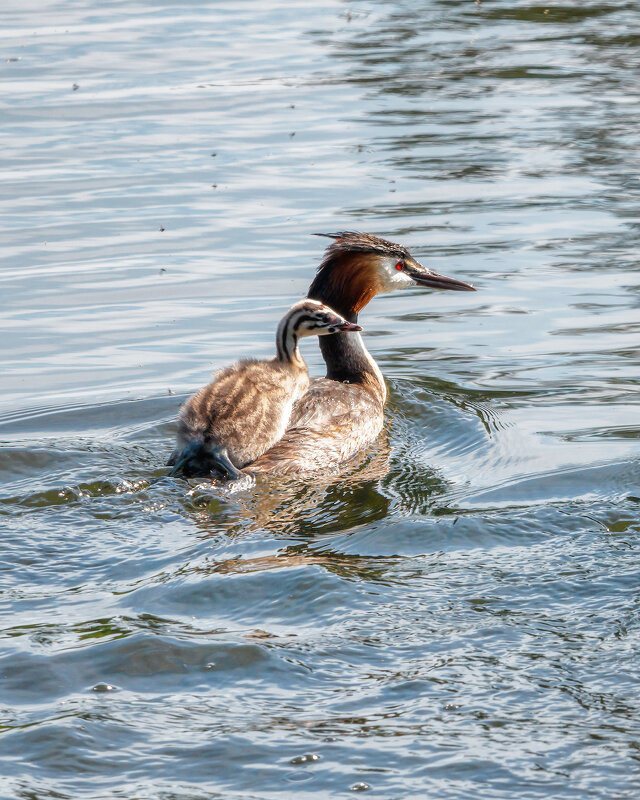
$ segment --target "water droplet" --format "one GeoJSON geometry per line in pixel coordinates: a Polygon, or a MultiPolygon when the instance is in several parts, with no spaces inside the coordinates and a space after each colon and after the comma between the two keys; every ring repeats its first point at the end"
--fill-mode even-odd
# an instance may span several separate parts
{"type": "Polygon", "coordinates": [[[358,782],[349,787],[349,790],[353,792],[361,792],[369,790],[371,788],[369,784],[362,782],[358,782]]]}
{"type": "Polygon", "coordinates": [[[306,754],[294,757],[289,761],[293,765],[298,765],[312,763],[321,760],[321,755],[313,753],[315,754],[306,754]]]}
{"type": "Polygon", "coordinates": [[[98,693],[104,693],[114,691],[115,687],[113,685],[106,683],[97,683],[91,690],[98,693]]]}

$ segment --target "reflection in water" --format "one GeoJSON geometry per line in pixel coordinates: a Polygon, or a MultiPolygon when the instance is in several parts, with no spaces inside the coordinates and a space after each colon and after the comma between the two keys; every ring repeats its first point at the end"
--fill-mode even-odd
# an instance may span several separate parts
{"type": "MultiPolygon", "coordinates": [[[[237,530],[239,534],[249,531],[261,530],[298,536],[315,535],[351,527],[384,518],[388,511],[388,500],[377,491],[377,482],[389,472],[390,447],[384,433],[369,452],[359,454],[346,465],[339,476],[315,475],[302,481],[290,478],[259,479],[255,490],[245,493],[239,500],[237,510],[237,530]]],[[[209,499],[216,500],[211,494],[211,482],[204,482],[190,491],[197,508],[209,510],[209,499]]]]}

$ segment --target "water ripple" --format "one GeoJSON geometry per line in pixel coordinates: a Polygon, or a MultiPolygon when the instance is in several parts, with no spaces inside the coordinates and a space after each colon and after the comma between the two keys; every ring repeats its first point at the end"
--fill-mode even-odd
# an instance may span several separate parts
{"type": "MultiPolygon", "coordinates": [[[[628,800],[637,797],[638,507],[638,174],[637,7],[626,0],[550,6],[502,2],[325,2],[319,6],[249,0],[241,5],[200,1],[186,7],[40,3],[7,10],[0,34],[3,127],[0,172],[3,408],[0,412],[0,602],[5,612],[0,630],[0,767],[5,795],[22,798],[313,798],[361,793],[382,798],[628,800]],[[344,468],[310,481],[264,479],[251,491],[227,497],[214,482],[165,478],[179,404],[215,370],[239,355],[271,356],[275,323],[285,308],[304,294],[322,251],[312,231],[365,229],[404,243],[430,268],[474,282],[478,294],[407,292],[378,297],[360,315],[367,341],[389,382],[386,430],[378,443],[344,468]]],[[[316,345],[304,348],[313,375],[323,370],[316,345]]]]}

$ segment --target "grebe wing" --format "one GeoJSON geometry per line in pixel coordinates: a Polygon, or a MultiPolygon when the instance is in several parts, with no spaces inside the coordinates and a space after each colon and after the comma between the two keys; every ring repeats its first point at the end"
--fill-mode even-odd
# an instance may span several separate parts
{"type": "Polygon", "coordinates": [[[300,474],[322,469],[327,470],[338,466],[375,440],[382,429],[384,419],[382,403],[359,384],[344,384],[325,378],[313,380],[309,389],[294,407],[289,426],[281,439],[248,467],[248,471],[254,473],[300,474]]]}
{"type": "Polygon", "coordinates": [[[350,384],[345,384],[326,378],[313,378],[305,394],[294,404],[289,422],[289,428],[310,426],[319,428],[324,424],[331,423],[344,414],[348,414],[357,409],[359,404],[368,404],[369,397],[363,397],[364,393],[360,387],[350,384]]]}

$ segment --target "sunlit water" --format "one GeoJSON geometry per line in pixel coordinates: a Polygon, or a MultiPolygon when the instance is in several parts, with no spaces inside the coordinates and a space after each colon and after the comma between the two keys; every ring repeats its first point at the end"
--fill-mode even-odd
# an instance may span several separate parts
{"type": "MultiPolygon", "coordinates": [[[[640,11],[635,3],[414,2],[233,3],[25,3],[5,8],[0,28],[2,404],[0,421],[2,644],[0,667],[0,769],[3,798],[338,798],[360,790],[374,797],[456,799],[636,798],[640,789],[639,573],[640,487],[638,204],[640,197],[640,11]],[[412,291],[376,298],[360,319],[390,387],[386,436],[339,477],[261,482],[255,491],[228,498],[206,483],[161,480],[180,402],[216,368],[243,354],[269,355],[280,312],[304,294],[325,244],[311,232],[362,229],[400,241],[436,270],[476,283],[477,295],[412,291]]],[[[323,372],[316,344],[304,347],[313,374],[323,372]]]]}

